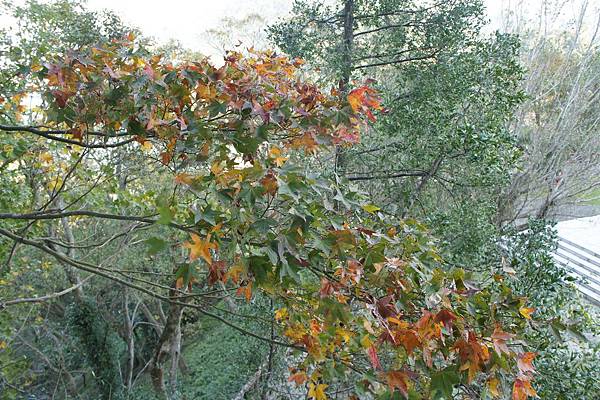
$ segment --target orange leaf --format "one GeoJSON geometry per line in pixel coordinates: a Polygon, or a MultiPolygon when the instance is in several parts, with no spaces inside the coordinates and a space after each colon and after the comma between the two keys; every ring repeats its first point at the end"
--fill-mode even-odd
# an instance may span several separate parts
{"type": "Polygon", "coordinates": [[[536,353],[530,352],[526,352],[518,356],[517,364],[519,371],[524,374],[528,373],[532,373],[535,372],[535,368],[533,367],[532,362],[534,359],[536,355],[536,353]]]}
{"type": "Polygon", "coordinates": [[[385,374],[386,379],[392,393],[397,389],[399,390],[402,395],[406,398],[408,398],[408,390],[409,378],[408,374],[402,371],[391,371],[385,374]]]}
{"type": "Polygon", "coordinates": [[[252,282],[249,282],[247,285],[239,287],[237,290],[236,294],[239,295],[244,295],[244,296],[248,302],[251,300],[252,294],[252,282]]]}
{"type": "Polygon", "coordinates": [[[537,393],[531,385],[529,379],[521,378],[517,378],[514,383],[513,387],[512,400],[526,400],[529,396],[533,397],[537,397],[537,393]]]}
{"type": "Polygon", "coordinates": [[[291,375],[288,379],[289,382],[293,382],[298,386],[303,385],[308,379],[308,377],[306,373],[301,371],[302,372],[297,372],[291,375]]]}
{"type": "Polygon", "coordinates": [[[193,181],[193,176],[190,175],[186,173],[180,173],[175,176],[175,183],[179,184],[183,184],[190,185],[193,181]]]}
{"type": "Polygon", "coordinates": [[[210,243],[210,235],[207,236],[206,240],[202,240],[197,234],[192,233],[192,243],[187,241],[182,245],[190,250],[190,260],[193,261],[200,257],[204,259],[209,265],[212,264],[212,257],[210,251],[211,249],[216,250],[218,247],[216,243],[210,243]]]}
{"type": "Polygon", "coordinates": [[[273,173],[269,171],[260,181],[260,183],[265,190],[266,193],[272,195],[272,196],[276,194],[278,189],[278,185],[277,180],[273,173]]]}

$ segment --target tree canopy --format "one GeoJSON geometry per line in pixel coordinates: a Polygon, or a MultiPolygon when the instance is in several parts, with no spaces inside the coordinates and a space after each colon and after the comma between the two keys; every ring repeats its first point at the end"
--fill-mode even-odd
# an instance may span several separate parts
{"type": "Polygon", "coordinates": [[[334,5],[298,1],[291,16],[268,29],[277,50],[240,49],[227,52],[220,64],[176,46],[159,47],[109,14],[105,21],[70,0],[11,8],[24,27],[17,36],[5,35],[0,77],[0,294],[0,385],[12,399],[30,393],[68,398],[183,398],[201,395],[182,392],[181,378],[190,375],[191,360],[203,368],[223,368],[223,376],[240,379],[238,371],[248,369],[247,382],[200,382],[218,387],[201,398],[250,398],[250,390],[260,379],[281,380],[276,387],[265,384],[255,398],[476,399],[537,397],[536,380],[545,395],[552,384],[535,371],[536,356],[550,377],[553,360],[565,361],[565,355],[548,341],[570,335],[584,341],[579,318],[590,331],[596,327],[581,306],[568,304],[567,274],[551,262],[552,235],[541,223],[531,222],[526,232],[506,230],[500,222],[499,192],[507,186],[521,151],[507,123],[524,97],[519,85],[523,72],[517,60],[518,40],[512,35],[481,36],[482,8],[478,1],[453,1],[423,6],[413,2],[345,0],[334,5]],[[226,370],[215,354],[236,353],[239,370],[226,370]],[[186,343],[192,343],[213,358],[185,357],[186,343]],[[238,333],[244,339],[231,346],[222,344],[238,333]],[[219,336],[206,339],[210,328],[219,336]],[[144,384],[153,394],[140,391],[144,384]]]}

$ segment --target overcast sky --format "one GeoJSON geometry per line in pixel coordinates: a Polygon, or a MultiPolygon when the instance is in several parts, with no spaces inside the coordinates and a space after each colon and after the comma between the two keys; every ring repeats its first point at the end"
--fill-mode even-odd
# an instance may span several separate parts
{"type": "MultiPolygon", "coordinates": [[[[212,28],[218,27],[223,18],[228,17],[240,18],[253,13],[259,13],[266,21],[273,21],[280,17],[285,15],[290,11],[293,0],[151,0],[87,0],[88,6],[93,9],[109,9],[114,11],[129,24],[139,28],[145,35],[154,37],[161,42],[165,42],[172,38],[178,40],[186,47],[208,54],[215,53],[204,36],[205,31],[212,28]]],[[[491,22],[489,30],[501,27],[501,22],[504,14],[502,10],[508,7],[519,10],[525,15],[532,18],[539,14],[542,0],[485,0],[491,22]]],[[[561,21],[569,20],[576,14],[583,0],[546,0],[550,3],[558,3],[563,4],[561,21]]],[[[590,3],[587,15],[600,15],[600,0],[586,0],[590,3]]],[[[25,0],[12,0],[22,4],[25,0]]]]}

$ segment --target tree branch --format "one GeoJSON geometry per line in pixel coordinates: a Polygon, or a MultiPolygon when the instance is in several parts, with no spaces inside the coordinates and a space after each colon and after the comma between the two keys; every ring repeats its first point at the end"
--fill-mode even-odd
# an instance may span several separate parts
{"type": "MultiPolygon", "coordinates": [[[[94,144],[85,143],[80,141],[66,138],[54,135],[69,133],[64,130],[43,130],[29,126],[12,126],[0,125],[0,130],[7,132],[28,132],[50,140],[83,147],[88,148],[110,148],[119,147],[134,142],[136,138],[131,138],[126,140],[114,143],[94,144]]],[[[111,137],[107,135],[106,137],[111,137]]]]}
{"type": "Polygon", "coordinates": [[[75,285],[62,291],[54,293],[40,297],[28,298],[20,298],[0,303],[0,310],[8,306],[24,303],[38,303],[47,301],[56,298],[63,296],[75,290],[76,290],[89,280],[93,276],[88,276],[87,278],[75,285]]]}

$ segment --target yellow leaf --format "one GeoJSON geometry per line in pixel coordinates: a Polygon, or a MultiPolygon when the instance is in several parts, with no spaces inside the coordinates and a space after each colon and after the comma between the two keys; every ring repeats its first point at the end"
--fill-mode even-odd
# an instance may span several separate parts
{"type": "Polygon", "coordinates": [[[370,204],[366,204],[361,206],[365,211],[372,214],[373,213],[380,210],[380,207],[370,204]]]}
{"type": "Polygon", "coordinates": [[[41,161],[47,163],[51,163],[53,160],[53,156],[48,152],[44,152],[39,155],[40,162],[41,161]]]}
{"type": "Polygon", "coordinates": [[[279,320],[284,319],[288,316],[288,312],[287,308],[284,307],[275,311],[275,319],[279,321],[279,320]]]}
{"type": "Polygon", "coordinates": [[[148,152],[152,150],[153,148],[153,146],[151,142],[149,141],[144,141],[142,145],[141,144],[142,149],[144,152],[148,152]]]}
{"type": "Polygon", "coordinates": [[[314,383],[310,383],[309,385],[309,389],[308,396],[313,399],[316,400],[327,400],[327,397],[325,393],[325,389],[326,389],[328,385],[324,384],[319,384],[315,385],[314,383]]]}
{"type": "Polygon", "coordinates": [[[499,389],[498,390],[499,381],[496,377],[489,379],[487,383],[489,393],[495,398],[500,396],[499,389]]]}
{"type": "Polygon", "coordinates": [[[373,335],[375,335],[375,331],[373,329],[372,325],[370,321],[365,319],[363,322],[363,325],[366,330],[373,335]]]}
{"type": "Polygon", "coordinates": [[[519,309],[519,312],[523,317],[527,319],[531,319],[531,314],[535,312],[535,308],[529,307],[523,307],[519,309]]]}
{"type": "Polygon", "coordinates": [[[369,348],[374,344],[370,338],[369,335],[364,335],[360,342],[364,349],[369,348]]]}
{"type": "Polygon", "coordinates": [[[280,148],[273,146],[269,151],[269,155],[274,161],[277,166],[280,167],[287,161],[288,157],[286,157],[282,156],[282,152],[280,148]]]}
{"type": "Polygon", "coordinates": [[[351,332],[342,328],[337,328],[336,330],[336,334],[341,337],[344,341],[346,343],[348,343],[350,341],[352,334],[351,332]]]}

